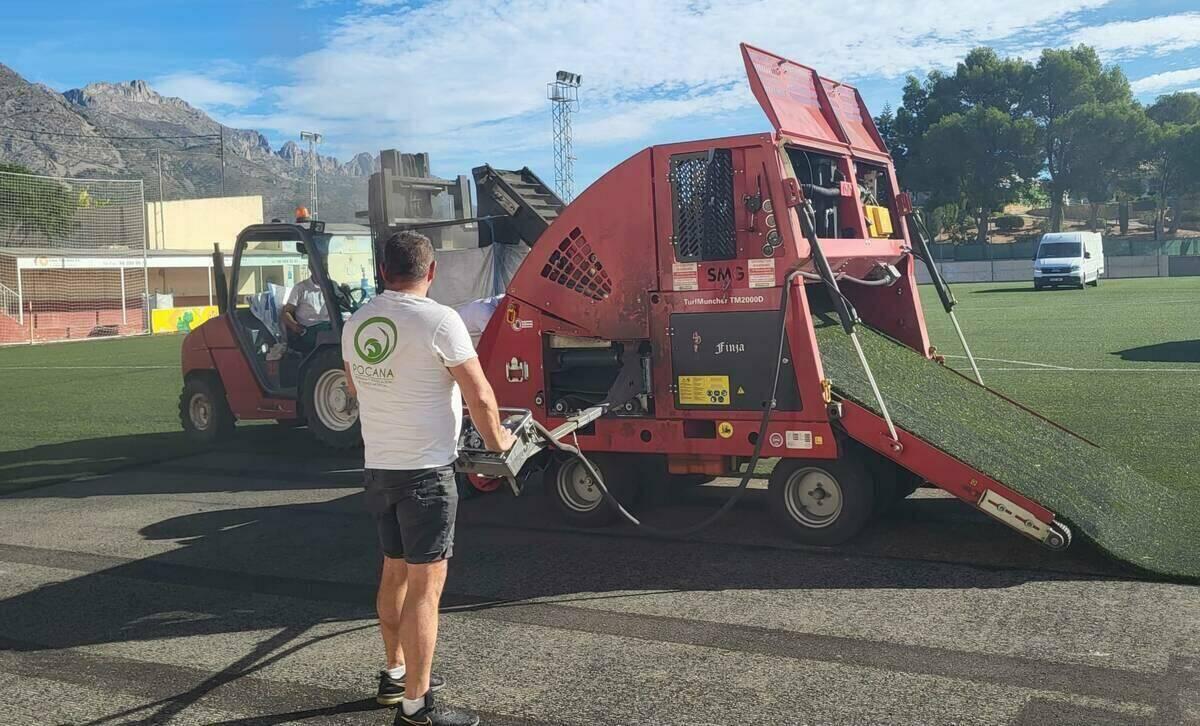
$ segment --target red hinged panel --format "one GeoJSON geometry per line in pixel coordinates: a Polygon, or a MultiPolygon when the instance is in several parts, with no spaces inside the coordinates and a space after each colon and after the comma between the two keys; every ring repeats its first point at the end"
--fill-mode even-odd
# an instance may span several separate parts
{"type": "Polygon", "coordinates": [[[833,124],[822,108],[821,91],[818,87],[818,77],[812,69],[742,43],[743,56],[752,91],[777,132],[793,136],[814,139],[833,144],[844,145],[844,141],[835,130],[833,124]]]}
{"type": "Polygon", "coordinates": [[[874,122],[867,113],[855,88],[822,77],[821,82],[828,98],[833,112],[853,149],[873,154],[888,154],[874,127],[874,122]]]}

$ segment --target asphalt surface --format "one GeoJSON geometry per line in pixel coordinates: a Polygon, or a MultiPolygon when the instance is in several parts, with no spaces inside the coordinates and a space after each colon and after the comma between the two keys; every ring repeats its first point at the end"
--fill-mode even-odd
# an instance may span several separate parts
{"type": "MultiPolygon", "coordinates": [[[[450,680],[441,700],[480,712],[489,724],[1200,724],[1200,587],[1147,580],[1078,542],[1065,553],[1051,553],[952,501],[921,491],[849,547],[826,550],[794,546],[771,525],[759,495],[691,542],[655,540],[624,527],[584,532],[561,526],[535,491],[520,499],[498,494],[463,502],[435,668],[450,680]]],[[[371,606],[378,558],[352,461],[205,455],[0,497],[0,724],[388,724],[393,713],[373,706],[374,677],[382,659],[371,606]]],[[[647,519],[670,527],[702,517],[725,492],[703,488],[644,512],[647,519]]]]}

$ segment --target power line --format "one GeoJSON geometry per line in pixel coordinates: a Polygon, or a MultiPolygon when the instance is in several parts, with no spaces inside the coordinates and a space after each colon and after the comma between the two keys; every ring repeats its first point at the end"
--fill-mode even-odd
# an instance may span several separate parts
{"type": "Polygon", "coordinates": [[[160,136],[109,136],[98,134],[77,134],[37,130],[11,126],[0,124],[0,129],[23,132],[38,135],[99,140],[175,140],[201,138],[218,139],[223,135],[219,133],[160,136]]]}

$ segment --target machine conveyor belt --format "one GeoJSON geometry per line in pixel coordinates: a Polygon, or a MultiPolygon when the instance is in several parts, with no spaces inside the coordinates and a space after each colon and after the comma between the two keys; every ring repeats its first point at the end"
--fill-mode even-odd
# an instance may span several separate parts
{"type": "MultiPolygon", "coordinates": [[[[1113,456],[930,359],[864,325],[859,327],[860,340],[896,426],[1050,509],[1112,556],[1151,571],[1170,576],[1200,579],[1200,493],[1176,489],[1141,475],[1113,456]]],[[[826,378],[832,380],[834,393],[878,413],[878,408],[851,341],[832,316],[817,314],[813,319],[826,378]]]]}

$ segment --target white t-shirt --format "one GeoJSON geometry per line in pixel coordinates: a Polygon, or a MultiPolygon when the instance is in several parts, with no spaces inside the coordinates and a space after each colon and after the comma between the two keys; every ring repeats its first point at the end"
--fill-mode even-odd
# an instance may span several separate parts
{"type": "Polygon", "coordinates": [[[325,299],[317,282],[310,277],[293,286],[288,296],[286,304],[295,306],[294,316],[299,324],[305,327],[329,320],[325,305],[325,299]]]}
{"type": "Polygon", "coordinates": [[[367,468],[397,470],[427,469],[450,464],[457,458],[457,444],[462,422],[462,393],[448,370],[477,356],[466,327],[456,311],[431,299],[388,290],[371,300],[353,314],[343,329],[342,350],[357,389],[367,468]]]}

